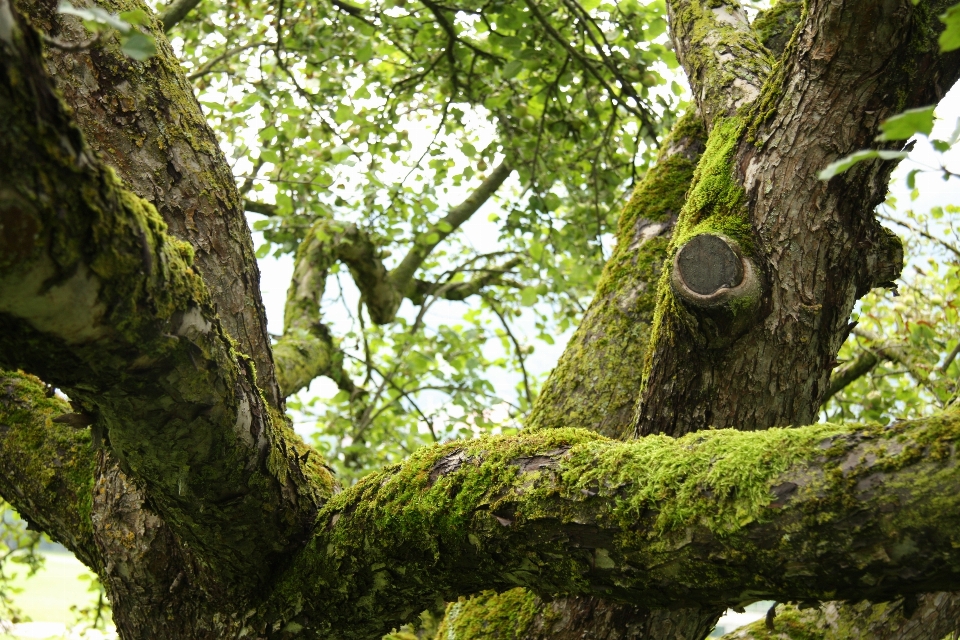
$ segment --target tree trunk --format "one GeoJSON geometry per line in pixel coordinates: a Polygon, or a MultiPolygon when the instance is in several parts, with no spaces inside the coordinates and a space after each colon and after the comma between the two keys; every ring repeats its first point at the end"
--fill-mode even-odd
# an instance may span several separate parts
{"type": "MultiPolygon", "coordinates": [[[[549,429],[428,449],[340,494],[321,460],[292,434],[278,411],[283,403],[273,378],[250,249],[230,175],[161,35],[161,57],[143,65],[121,58],[114,42],[84,54],[57,54],[51,62],[83,128],[78,130],[44,69],[37,36],[0,0],[0,144],[11,151],[0,162],[0,366],[26,369],[67,390],[75,406],[70,413],[33,378],[4,374],[0,494],[104,576],[123,638],[333,637],[373,638],[441,599],[523,585],[544,599],[578,596],[530,615],[525,633],[557,637],[696,637],[723,608],[761,599],[893,598],[960,586],[955,526],[959,423],[955,414],[888,428],[817,426],[752,433],[713,431],[676,440],[660,435],[625,444],[580,430],[549,429]],[[171,237],[153,206],[151,200],[195,250],[171,237]],[[69,428],[92,420],[90,432],[69,428]]],[[[624,216],[620,244],[592,309],[532,418],[540,428],[574,421],[619,437],[628,423],[640,432],[679,435],[714,425],[756,429],[809,422],[814,416],[855,297],[897,276],[900,249],[871,217],[891,168],[866,164],[825,185],[815,175],[831,159],[870,143],[877,121],[899,109],[929,102],[960,73],[957,57],[936,54],[939,5],[812,0],[779,61],[773,59],[732,2],[670,2],[673,36],[705,124],[706,142],[701,160],[695,120],[679,131],[624,216]],[[716,290],[698,264],[707,258],[730,268],[716,290]],[[627,422],[639,374],[642,378],[636,422],[627,422]],[[607,371],[622,378],[616,385],[595,384],[607,371]],[[660,263],[667,265],[655,292],[651,285],[660,263]]],[[[39,28],[76,38],[47,4],[25,10],[39,28]]]]}

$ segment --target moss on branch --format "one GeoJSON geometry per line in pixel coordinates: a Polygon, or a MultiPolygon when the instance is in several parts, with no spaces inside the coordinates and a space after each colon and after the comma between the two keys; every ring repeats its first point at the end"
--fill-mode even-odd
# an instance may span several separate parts
{"type": "Polygon", "coordinates": [[[72,412],[71,407],[38,379],[21,372],[0,371],[0,496],[15,507],[22,516],[72,551],[86,564],[97,571],[101,566],[100,555],[94,542],[91,515],[95,459],[89,430],[81,430],[52,420],[72,412]]]}
{"type": "Polygon", "coordinates": [[[744,105],[750,104],[757,98],[774,62],[751,28],[745,13],[737,0],[673,0],[667,3],[671,27],[671,36],[691,86],[692,92],[709,131],[718,118],[734,116],[744,105]]]}
{"type": "Polygon", "coordinates": [[[278,585],[266,618],[281,619],[321,637],[370,638],[445,597],[524,586],[541,595],[588,594],[611,600],[664,608],[694,605],[734,606],[761,599],[800,600],[839,598],[888,599],[896,595],[960,586],[960,558],[957,554],[960,473],[954,449],[960,435],[960,414],[950,414],[886,427],[821,425],[756,432],[721,430],[697,433],[679,439],[657,436],[624,443],[576,429],[547,430],[515,437],[492,437],[420,450],[403,464],[370,476],[330,501],[319,515],[317,533],[278,585]]]}
{"type": "Polygon", "coordinates": [[[681,118],[664,145],[657,163],[636,187],[620,216],[616,249],[604,267],[594,299],[556,368],[550,374],[527,422],[527,429],[554,428],[570,424],[584,425],[609,437],[617,438],[633,434],[631,420],[641,382],[642,363],[649,343],[650,327],[656,300],[656,288],[675,220],[684,205],[685,196],[706,138],[699,114],[689,112],[681,118]]]}
{"type": "Polygon", "coordinates": [[[236,350],[221,326],[203,282],[193,268],[191,247],[166,234],[166,226],[152,205],[125,189],[115,174],[90,152],[43,68],[37,35],[17,18],[5,0],[0,2],[0,145],[11,151],[0,158],[0,172],[6,179],[0,190],[0,247],[17,249],[0,255],[0,365],[28,369],[63,389],[91,415],[126,472],[138,480],[165,521],[238,595],[266,580],[283,556],[302,542],[319,507],[335,486],[330,474],[261,396],[251,360],[236,350]]]}

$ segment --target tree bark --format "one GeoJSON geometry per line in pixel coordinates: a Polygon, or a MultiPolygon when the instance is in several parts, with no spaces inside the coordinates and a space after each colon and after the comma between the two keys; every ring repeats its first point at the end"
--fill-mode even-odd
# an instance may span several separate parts
{"type": "Polygon", "coordinates": [[[306,539],[316,511],[335,486],[331,476],[262,398],[250,360],[237,353],[221,325],[201,279],[193,270],[191,247],[168,236],[155,208],[121,186],[114,172],[100,164],[63,107],[42,64],[36,32],[22,24],[5,1],[0,8],[0,144],[20,152],[0,157],[0,173],[8,179],[0,196],[0,366],[29,368],[62,389],[96,419],[94,428],[108,444],[124,470],[144,485],[150,501],[167,523],[239,598],[263,583],[277,570],[281,557],[306,539]]]}
{"type": "MultiPolygon", "coordinates": [[[[884,197],[891,166],[875,161],[823,184],[816,173],[839,156],[870,145],[879,122],[897,111],[931,102],[960,74],[960,55],[939,55],[935,35],[940,29],[937,16],[949,3],[916,6],[908,2],[863,3],[821,0],[808,3],[806,18],[752,107],[741,106],[734,116],[717,118],[671,246],[670,258],[694,236],[706,233],[725,235],[738,243],[761,282],[761,295],[745,293],[712,309],[680,301],[674,286],[662,287],[646,379],[636,422],[638,434],[663,433],[678,435],[704,424],[750,429],[812,422],[827,387],[836,352],[850,330],[848,319],[854,301],[872,288],[890,282],[899,272],[903,252],[894,236],[880,227],[871,211],[884,197]]],[[[693,37],[685,41],[682,30],[675,38],[698,101],[716,83],[724,83],[724,74],[702,73],[687,61],[711,56],[716,48],[693,37]]],[[[699,3],[673,3],[672,13],[687,16],[699,3]]]]}
{"type": "MultiPolygon", "coordinates": [[[[885,598],[960,585],[955,537],[956,415],[883,429],[821,426],[751,434],[720,432],[619,444],[585,432],[556,429],[429,449],[339,495],[318,456],[302,446],[263,396],[249,359],[236,352],[215,311],[242,318],[247,302],[225,310],[216,297],[243,298],[251,285],[206,288],[192,267],[189,247],[170,238],[153,208],[124,187],[87,147],[45,75],[34,33],[20,25],[6,0],[0,0],[0,142],[15,153],[0,158],[0,300],[0,365],[26,367],[67,390],[81,415],[95,418],[93,430],[66,437],[47,420],[64,405],[42,406],[0,434],[10,446],[0,491],[37,523],[54,530],[105,576],[124,637],[374,637],[439,599],[522,584],[547,598],[568,593],[585,597],[564,603],[565,629],[637,624],[650,614],[599,604],[603,601],[700,610],[680,618],[681,625],[704,626],[709,612],[765,597],[781,599],[885,598]],[[11,459],[33,432],[42,454],[60,462],[39,483],[11,459]],[[68,479],[96,459],[90,518],[78,510],[92,484],[68,479]],[[99,452],[65,445],[85,437],[103,444],[99,452]]],[[[869,141],[875,122],[892,111],[927,99],[958,74],[954,57],[944,62],[933,50],[936,8],[889,1],[877,7],[836,0],[810,3],[805,23],[769,79],[760,77],[768,61],[731,3],[671,4],[681,61],[687,66],[711,135],[672,240],[659,290],[650,364],[640,408],[640,428],[677,434],[718,424],[749,428],[802,422],[812,410],[841,337],[855,295],[896,276],[897,251],[868,214],[886,180],[886,168],[867,165],[825,187],[811,177],[826,161],[869,141]],[[683,305],[671,290],[673,257],[700,231],[727,232],[765,287],[754,326],[683,305]],[[898,80],[922,78],[913,95],[891,93],[898,80]],[[704,45],[697,29],[723,38],[704,45]],[[868,123],[847,119],[872,108],[868,123]],[[752,111],[745,111],[755,88],[761,97],[752,111]],[[732,51],[734,76],[723,76],[732,51]],[[710,88],[733,92],[726,101],[710,88]],[[725,325],[745,334],[723,335],[725,325]]],[[[653,227],[626,217],[618,264],[634,274],[602,291],[639,322],[650,312],[628,302],[656,268],[625,251],[653,227]]],[[[240,273],[251,273],[244,231],[233,222],[199,234],[226,243],[240,273]]],[[[77,112],[102,108],[100,89],[113,86],[116,112],[123,111],[124,83],[108,84],[104,64],[93,92],[76,91],[77,112]]],[[[605,393],[615,419],[578,414],[603,430],[618,431],[630,391],[623,387],[605,393]]],[[[124,176],[150,199],[148,186],[168,194],[180,181],[143,178],[134,163],[124,176]]],[[[590,376],[568,371],[550,384],[582,395],[590,376]]],[[[584,329],[574,343],[599,353],[606,337],[584,329]]],[[[548,612],[538,613],[529,632],[548,634],[548,612]]],[[[543,412],[541,427],[558,425],[558,412],[543,412]]],[[[123,72],[135,76],[144,69],[121,59],[123,72]]],[[[672,614],[660,612],[657,623],[668,629],[672,614]]],[[[170,212],[180,226],[191,211],[170,212]]],[[[149,132],[166,120],[144,118],[149,132]]],[[[256,359],[256,330],[246,339],[256,359]]],[[[223,165],[213,150],[202,161],[223,165]]],[[[11,398],[27,389],[18,377],[11,398]]],[[[164,160],[163,149],[141,161],[164,160]]]]}
{"type": "MultiPolygon", "coordinates": [[[[233,174],[157,19],[148,26],[159,53],[140,63],[124,55],[117,46],[99,46],[87,52],[67,52],[52,48],[44,56],[58,91],[71,108],[88,145],[116,171],[128,189],[153,204],[174,236],[192,245],[196,264],[227,332],[256,366],[258,384],[270,405],[282,409],[282,399],[277,388],[252,241],[233,174]]],[[[57,13],[58,0],[18,0],[17,7],[38,30],[65,42],[83,42],[89,38],[77,18],[57,13]]],[[[139,0],[105,0],[97,5],[114,13],[139,9],[152,16],[152,10],[139,0]]]]}
{"type": "Polygon", "coordinates": [[[664,608],[737,606],[762,599],[813,601],[840,598],[887,600],[901,594],[953,588],[960,566],[953,544],[956,528],[954,513],[954,438],[960,436],[960,423],[953,413],[940,418],[882,427],[816,426],[748,432],[721,429],[675,439],[663,436],[622,443],[581,430],[556,429],[509,438],[487,438],[422,450],[400,466],[375,474],[333,498],[319,515],[316,534],[277,585],[265,617],[290,623],[298,633],[331,638],[373,638],[435,603],[438,598],[523,585],[544,596],[575,594],[664,608]]]}

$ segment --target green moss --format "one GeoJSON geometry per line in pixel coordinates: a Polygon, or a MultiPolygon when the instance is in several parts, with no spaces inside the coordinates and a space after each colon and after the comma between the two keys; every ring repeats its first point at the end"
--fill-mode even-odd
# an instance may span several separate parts
{"type": "Polygon", "coordinates": [[[745,206],[743,187],[735,177],[731,163],[745,127],[745,121],[739,117],[719,119],[714,125],[707,142],[706,148],[693,176],[691,188],[678,221],[672,244],[674,250],[687,242],[691,237],[703,233],[720,233],[737,241],[745,251],[749,252],[753,244],[751,226],[745,206]]]}
{"type": "Polygon", "coordinates": [[[26,516],[38,522],[50,536],[76,552],[87,562],[96,557],[90,516],[92,509],[95,460],[89,429],[79,430],[50,420],[73,410],[66,402],[51,394],[41,381],[28,374],[0,371],[0,456],[4,469],[0,484],[5,498],[26,516]]]}
{"type": "Polygon", "coordinates": [[[640,384],[640,370],[649,342],[649,328],[656,301],[656,284],[666,258],[671,223],[681,210],[705,136],[701,119],[694,113],[688,113],[681,118],[663,145],[661,158],[636,187],[620,217],[616,247],[601,276],[593,302],[560,360],[545,384],[526,424],[526,429],[555,428],[573,423],[595,429],[607,436],[617,438],[631,435],[630,419],[640,384]]]}
{"type": "Polygon", "coordinates": [[[445,617],[434,640],[521,640],[534,622],[538,614],[550,614],[551,610],[534,593],[522,588],[516,588],[500,593],[487,591],[467,599],[462,597],[456,602],[450,603],[447,608],[445,617]]]}
{"type": "MultiPolygon", "coordinates": [[[[322,635],[330,629],[352,629],[341,637],[365,637],[410,617],[436,597],[528,586],[548,596],[590,593],[635,601],[640,597],[654,606],[681,606],[685,596],[698,603],[717,597],[717,604],[741,604],[786,592],[812,599],[837,599],[864,592],[879,553],[875,545],[883,546],[887,573],[911,566],[919,550],[909,544],[909,536],[946,535],[941,551],[960,539],[954,532],[956,494],[957,472],[952,458],[932,463],[914,453],[941,449],[960,441],[960,414],[952,412],[936,418],[887,426],[817,425],[752,432],[721,430],[699,432],[677,439],[658,436],[618,443],[579,429],[551,429],[514,437],[489,437],[419,450],[405,463],[369,477],[331,500],[319,517],[316,536],[280,581],[271,606],[279,619],[292,619],[322,635]],[[821,582],[789,579],[792,563],[835,575],[821,582]],[[878,514],[869,528],[849,525],[861,513],[878,514]],[[879,473],[886,474],[881,490],[862,487],[879,473]],[[777,489],[792,481],[785,496],[777,489]]],[[[492,626],[510,621],[509,607],[500,612],[487,594],[492,626]]],[[[482,616],[463,624],[485,624],[482,616]]]]}
{"type": "Polygon", "coordinates": [[[783,53],[797,26],[800,22],[804,9],[802,0],[780,0],[769,9],[760,13],[751,25],[763,45],[778,57],[783,53]]]}

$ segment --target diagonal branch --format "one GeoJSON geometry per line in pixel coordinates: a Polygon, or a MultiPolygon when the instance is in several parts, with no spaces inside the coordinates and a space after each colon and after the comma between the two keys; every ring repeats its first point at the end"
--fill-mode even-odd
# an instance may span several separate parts
{"type": "Polygon", "coordinates": [[[193,8],[200,4],[201,0],[173,0],[159,15],[165,33],[169,31],[186,17],[193,8]]]}
{"type": "Polygon", "coordinates": [[[238,353],[220,323],[203,282],[193,268],[191,247],[170,237],[154,207],[122,187],[114,171],[102,165],[88,147],[56,93],[45,70],[36,33],[21,23],[7,0],[0,0],[0,144],[12,152],[0,158],[0,173],[7,178],[0,199],[0,246],[17,248],[0,256],[0,366],[29,369],[63,390],[92,413],[123,470],[140,482],[152,504],[177,535],[241,597],[266,581],[285,555],[298,547],[313,524],[314,514],[333,489],[333,479],[283,421],[263,400],[250,360],[238,353]]]}
{"type": "Polygon", "coordinates": [[[490,174],[467,199],[449,211],[447,215],[415,238],[413,247],[398,265],[390,273],[389,277],[392,284],[397,290],[405,292],[413,286],[413,279],[416,272],[437,245],[453,233],[477,211],[496,191],[506,181],[513,169],[505,159],[492,170],[490,174]]]}

